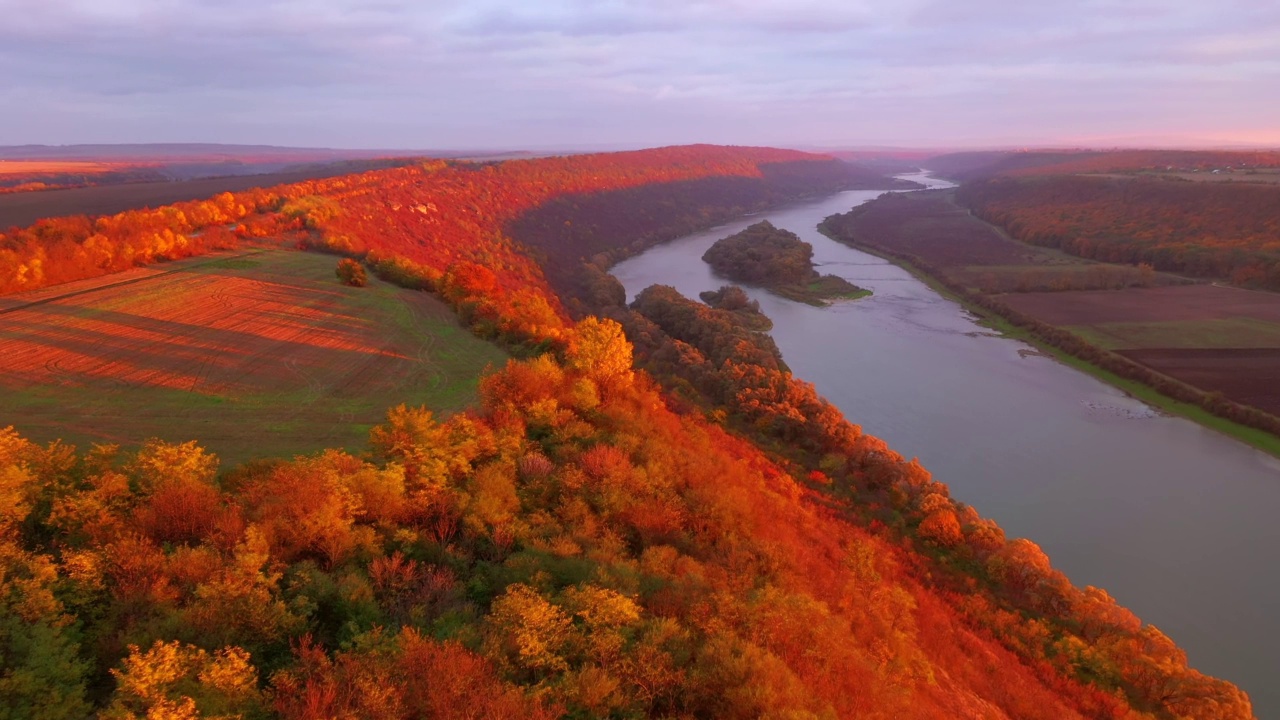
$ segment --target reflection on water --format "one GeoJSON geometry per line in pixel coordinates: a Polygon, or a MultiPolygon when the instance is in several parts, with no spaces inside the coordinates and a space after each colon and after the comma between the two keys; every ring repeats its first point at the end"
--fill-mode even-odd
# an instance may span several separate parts
{"type": "Polygon", "coordinates": [[[1033,538],[1078,585],[1098,585],[1184,646],[1194,667],[1238,684],[1251,694],[1258,717],[1280,717],[1280,688],[1274,681],[1280,662],[1280,580],[1274,574],[1280,554],[1280,461],[1184,420],[1159,413],[1119,391],[974,324],[971,315],[890,263],[831,241],[816,231],[818,221],[878,196],[879,191],[852,191],[747,218],[655,248],[612,269],[631,297],[650,284],[670,284],[690,298],[728,282],[713,275],[700,256],[716,240],[764,218],[812,243],[820,268],[875,292],[871,297],[822,309],[788,301],[758,289],[746,288],[776,324],[772,332],[789,366],[868,432],[881,437],[906,457],[916,456],[958,498],[998,521],[1010,535],[1033,538]]]}

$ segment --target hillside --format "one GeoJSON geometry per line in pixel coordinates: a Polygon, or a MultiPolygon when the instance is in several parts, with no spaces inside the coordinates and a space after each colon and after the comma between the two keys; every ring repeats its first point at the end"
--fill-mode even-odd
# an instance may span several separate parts
{"type": "Polygon", "coordinates": [[[608,264],[653,243],[763,205],[839,189],[848,181],[834,160],[785,150],[693,147],[482,165],[434,163],[288,187],[128,218],[57,223],[9,237],[9,283],[31,282],[34,258],[48,283],[64,257],[83,276],[113,266],[78,259],[94,249],[138,248],[146,259],[206,251],[211,228],[236,225],[217,241],[234,247],[248,238],[282,233],[307,246],[360,257],[384,279],[437,292],[473,331],[522,356],[481,382],[479,408],[441,422],[424,409],[396,408],[371,433],[365,455],[320,450],[304,458],[223,469],[196,444],[150,443],[77,452],[0,433],[0,601],[5,605],[0,688],[20,716],[73,718],[101,708],[105,717],[233,715],[248,717],[908,717],[1106,718],[1251,717],[1248,699],[1237,688],[1192,670],[1175,644],[1094,588],[1074,588],[1028,540],[1008,540],[996,525],[950,499],[946,487],[846,419],[791,374],[768,336],[745,329],[734,314],[651,287],[629,308],[608,264]],[[601,211],[644,196],[658,200],[620,221],[601,211]]]}

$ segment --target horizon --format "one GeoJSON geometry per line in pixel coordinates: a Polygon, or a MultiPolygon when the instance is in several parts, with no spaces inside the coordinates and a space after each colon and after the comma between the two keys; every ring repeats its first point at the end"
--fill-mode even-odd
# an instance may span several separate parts
{"type": "MultiPolygon", "coordinates": [[[[184,160],[183,149],[194,158],[198,150],[223,151],[230,155],[237,151],[273,151],[285,153],[335,153],[334,160],[382,157],[432,157],[438,154],[454,157],[553,154],[581,154],[637,151],[677,146],[708,145],[752,147],[728,143],[675,143],[664,145],[599,144],[593,145],[554,145],[519,147],[489,146],[472,146],[416,148],[312,146],[193,141],[145,143],[36,143],[0,145],[0,162],[82,157],[107,160],[112,157],[92,154],[94,150],[104,149],[115,150],[138,149],[142,154],[122,159],[184,160]],[[147,150],[157,153],[168,150],[178,151],[174,156],[148,155],[147,150]],[[56,154],[79,150],[85,150],[84,156],[56,154]],[[34,152],[26,155],[4,155],[18,150],[34,152]],[[40,155],[40,149],[47,149],[55,154],[40,155]]],[[[818,146],[796,143],[755,146],[789,149],[818,154],[839,153],[857,153],[891,155],[907,154],[929,156],[965,153],[995,152],[999,153],[1169,151],[1202,152],[1280,152],[1280,144],[1248,143],[1135,143],[1060,144],[1000,145],[854,145],[818,146]]]]}
{"type": "Polygon", "coordinates": [[[937,0],[916,0],[886,8],[821,0],[715,0],[695,4],[548,0],[522,4],[444,0],[430,6],[331,0],[300,6],[283,1],[214,3],[203,0],[74,0],[37,6],[17,0],[0,0],[8,21],[0,31],[0,57],[11,71],[0,96],[10,110],[0,121],[0,140],[12,145],[212,142],[335,149],[404,148],[620,149],[701,143],[838,149],[864,147],[995,149],[1030,147],[1279,147],[1280,62],[1270,50],[1280,39],[1280,9],[1238,1],[1213,4],[1089,1],[1043,7],[1002,0],[987,0],[959,11],[937,0]]]}

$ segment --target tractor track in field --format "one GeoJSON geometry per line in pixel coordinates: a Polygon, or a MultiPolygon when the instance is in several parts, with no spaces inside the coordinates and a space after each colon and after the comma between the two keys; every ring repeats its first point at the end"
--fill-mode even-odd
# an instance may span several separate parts
{"type": "Polygon", "coordinates": [[[505,357],[499,350],[462,330],[450,310],[431,296],[381,283],[361,291],[333,287],[331,258],[295,251],[266,249],[207,259],[170,270],[112,282],[86,281],[53,294],[5,298],[22,304],[0,308],[0,424],[10,424],[35,441],[62,439],[82,446],[99,441],[132,445],[154,436],[178,442],[197,439],[229,464],[260,456],[305,454],[326,447],[362,447],[367,440],[364,428],[383,419],[386,408],[405,402],[424,405],[444,415],[461,409],[475,399],[475,383],[482,368],[505,357]],[[258,260],[253,266],[210,270],[218,263],[251,256],[258,260]]]}
{"type": "Polygon", "coordinates": [[[211,264],[228,260],[240,259],[263,253],[262,249],[231,256],[221,256],[207,261],[184,266],[180,268],[150,273],[142,277],[128,279],[39,299],[17,305],[0,308],[0,315],[4,315],[91,294],[146,282],[188,271],[211,264]]]}

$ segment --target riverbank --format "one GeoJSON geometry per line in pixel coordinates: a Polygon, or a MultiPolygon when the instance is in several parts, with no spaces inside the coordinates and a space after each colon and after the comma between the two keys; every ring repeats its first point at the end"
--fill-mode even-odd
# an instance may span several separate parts
{"type": "Polygon", "coordinates": [[[1031,330],[1018,325],[1005,313],[986,304],[980,304],[972,294],[947,282],[940,274],[924,270],[919,262],[893,252],[840,236],[823,222],[817,231],[834,241],[886,260],[902,268],[942,296],[960,305],[977,318],[979,323],[1009,338],[1024,342],[1067,366],[1085,373],[1122,391],[1129,395],[1162,411],[1185,418],[1280,459],[1280,436],[1221,417],[1192,402],[1176,399],[1139,380],[1127,378],[1071,353],[1038,336],[1031,330]]]}

